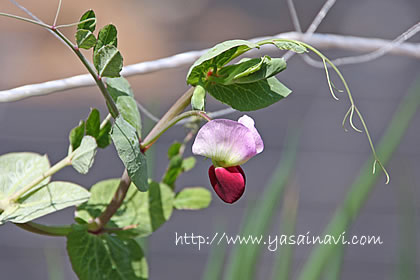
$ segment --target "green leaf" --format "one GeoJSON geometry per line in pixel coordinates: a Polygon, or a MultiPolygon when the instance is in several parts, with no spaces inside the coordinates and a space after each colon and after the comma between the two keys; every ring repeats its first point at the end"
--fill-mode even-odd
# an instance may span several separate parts
{"type": "Polygon", "coordinates": [[[106,45],[112,45],[116,47],[117,47],[117,30],[115,26],[111,24],[108,24],[101,29],[98,34],[98,40],[94,50],[95,53],[102,47],[106,45]]]}
{"type": "Polygon", "coordinates": [[[140,149],[139,139],[137,135],[136,129],[126,121],[124,119],[122,116],[118,116],[115,121],[113,127],[111,134],[111,137],[116,148],[119,156],[127,170],[130,177],[132,181],[140,191],[147,191],[148,187],[147,177],[148,178],[146,159],[144,155],[140,149]]]}
{"type": "Polygon", "coordinates": [[[208,84],[206,89],[213,97],[239,111],[252,111],[267,107],[287,96],[291,93],[291,90],[278,81],[274,76],[265,80],[261,80],[253,83],[243,84],[222,85],[220,84],[208,84]]]}
{"type": "Polygon", "coordinates": [[[99,136],[100,128],[100,114],[98,110],[94,108],[92,108],[88,118],[86,121],[86,135],[89,135],[95,138],[95,139],[99,136]]]}
{"type": "MultiPolygon", "coordinates": [[[[109,227],[117,227],[121,228],[129,226],[137,226],[132,229],[121,231],[122,234],[133,236],[147,236],[157,229],[170,218],[173,208],[173,204],[174,194],[170,187],[162,183],[157,183],[149,180],[150,186],[149,192],[139,192],[133,184],[130,186],[122,205],[115,215],[113,216],[108,224],[109,227]]],[[[99,216],[103,211],[112,199],[114,194],[118,187],[119,183],[119,179],[111,179],[99,182],[91,187],[91,196],[88,202],[79,206],[76,213],[76,219],[86,222],[99,216]]]]}
{"type": "Polygon", "coordinates": [[[89,136],[84,136],[82,140],[81,145],[74,151],[74,155],[72,158],[72,165],[79,173],[84,174],[88,173],[88,172],[90,168],[93,164],[95,155],[96,155],[97,145],[96,141],[93,137],[89,136]]]}
{"type": "Polygon", "coordinates": [[[96,44],[96,40],[95,36],[91,31],[83,29],[81,29],[77,31],[75,35],[76,41],[78,48],[89,49],[95,46],[96,44]]]}
{"type": "Polygon", "coordinates": [[[259,45],[253,43],[248,41],[242,40],[229,40],[231,41],[226,41],[215,46],[197,60],[195,62],[191,67],[187,75],[187,83],[194,86],[198,84],[201,80],[205,78],[209,70],[215,70],[214,67],[220,68],[235,58],[249,50],[255,48],[259,48],[259,45]]]}
{"type": "Polygon", "coordinates": [[[115,102],[120,112],[124,119],[134,127],[135,127],[139,138],[141,138],[141,116],[137,104],[136,100],[134,99],[134,95],[129,83],[124,77],[120,77],[118,78],[109,78],[106,80],[107,86],[108,91],[115,102]]]}
{"type": "Polygon", "coordinates": [[[0,216],[0,225],[6,222],[21,223],[25,223],[35,219],[57,211],[68,207],[83,203],[89,199],[90,193],[85,189],[75,184],[67,182],[51,182],[46,185],[40,186],[33,191],[25,195],[15,203],[10,205],[0,216]]]}
{"type": "Polygon", "coordinates": [[[211,193],[207,189],[200,187],[191,187],[189,188],[185,188],[178,193],[177,194],[174,201],[174,207],[177,209],[185,209],[194,210],[206,208],[208,207],[211,201],[211,193]]]}
{"type": "Polygon", "coordinates": [[[94,56],[94,65],[97,70],[100,77],[119,77],[123,66],[123,60],[122,56],[116,47],[111,45],[106,45],[101,48],[94,56]]]}
{"type": "Polygon", "coordinates": [[[182,166],[183,172],[186,172],[194,168],[196,163],[196,158],[194,156],[190,156],[192,157],[185,158],[182,163],[182,166]]]}
{"type": "Polygon", "coordinates": [[[87,19],[93,19],[93,20],[78,24],[77,29],[78,30],[84,29],[92,32],[95,30],[96,26],[96,18],[95,14],[93,10],[89,10],[85,12],[80,19],[80,21],[83,21],[87,19]]]}
{"type": "Polygon", "coordinates": [[[123,239],[116,236],[112,236],[108,234],[94,235],[89,233],[85,227],[79,225],[75,225],[72,232],[67,236],[67,250],[73,269],[80,280],[105,280],[109,279],[116,280],[148,280],[148,266],[143,251],[137,242],[132,239],[123,239]]]}
{"type": "Polygon", "coordinates": [[[180,142],[175,141],[169,148],[168,151],[168,158],[170,159],[179,154],[180,150],[180,149],[182,145],[180,142]]]}
{"type": "Polygon", "coordinates": [[[300,54],[303,53],[308,52],[305,46],[302,45],[296,42],[290,42],[279,40],[274,39],[273,42],[273,43],[278,49],[283,50],[289,50],[300,54]]]}
{"type": "Polygon", "coordinates": [[[100,131],[98,136],[96,140],[97,144],[99,148],[106,148],[111,142],[110,132],[112,128],[111,122],[109,120],[105,125],[100,131]]]}
{"type": "Polygon", "coordinates": [[[129,124],[135,128],[139,139],[140,137],[141,139],[141,119],[137,104],[137,103],[132,96],[121,96],[116,100],[116,104],[119,111],[122,116],[129,124]]]}
{"type": "MultiPolygon", "coordinates": [[[[33,153],[23,152],[25,153],[11,153],[0,156],[0,201],[9,197],[31,183],[45,172],[49,170],[50,164],[47,155],[43,156],[33,153]]],[[[47,178],[38,185],[43,185],[49,182],[50,178],[47,178]]]]}
{"type": "Polygon", "coordinates": [[[178,177],[183,171],[182,167],[183,159],[181,155],[175,155],[177,156],[173,156],[170,160],[169,165],[163,177],[162,182],[172,187],[173,189],[176,180],[178,177]]]}
{"type": "Polygon", "coordinates": [[[106,81],[108,91],[113,99],[116,101],[119,96],[134,96],[132,89],[128,81],[123,77],[119,77],[117,78],[107,78],[106,81]]]}
{"type": "Polygon", "coordinates": [[[78,126],[72,129],[69,135],[70,147],[70,152],[73,151],[79,147],[85,133],[85,122],[82,120],[81,119],[78,126]]]}
{"type": "Polygon", "coordinates": [[[228,85],[236,83],[241,84],[257,82],[257,81],[269,78],[277,74],[286,69],[286,61],[282,58],[271,58],[268,56],[264,56],[266,57],[251,59],[245,59],[241,60],[238,64],[230,65],[222,68],[218,73],[218,77],[213,78],[208,80],[221,84],[228,85]]]}
{"type": "Polygon", "coordinates": [[[206,92],[203,86],[201,85],[197,85],[194,90],[191,100],[191,105],[193,110],[198,110],[203,111],[205,110],[206,92]]]}

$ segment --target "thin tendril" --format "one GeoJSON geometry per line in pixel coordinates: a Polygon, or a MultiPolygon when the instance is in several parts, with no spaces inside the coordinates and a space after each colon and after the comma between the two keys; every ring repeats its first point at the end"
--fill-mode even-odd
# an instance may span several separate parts
{"type": "Polygon", "coordinates": [[[355,105],[352,105],[351,108],[349,120],[349,122],[352,128],[356,131],[361,133],[363,131],[359,129],[354,125],[353,120],[353,116],[355,108],[355,105]]]}
{"type": "Polygon", "coordinates": [[[51,29],[51,26],[47,25],[47,24],[30,19],[22,17],[19,16],[6,13],[0,12],[0,16],[3,16],[19,20],[31,23],[49,29],[51,29]]]}
{"type": "Polygon", "coordinates": [[[323,64],[324,64],[324,68],[326,73],[327,80],[330,91],[333,98],[338,101],[339,100],[335,95],[332,87],[332,83],[331,83],[329,75],[328,68],[326,65],[325,58],[322,58],[323,64]]]}
{"type": "Polygon", "coordinates": [[[53,25],[54,26],[56,26],[57,21],[59,13],[60,13],[61,6],[62,0],[59,0],[58,6],[54,20],[53,25]]]}
{"type": "Polygon", "coordinates": [[[373,163],[372,175],[373,174],[375,174],[376,170],[376,165],[377,161],[375,160],[373,163]]]}
{"type": "Polygon", "coordinates": [[[345,91],[341,89],[339,89],[337,88],[331,80],[331,84],[334,89],[341,93],[345,91]]]}
{"type": "Polygon", "coordinates": [[[349,110],[348,110],[343,119],[342,124],[343,129],[347,132],[348,131],[345,127],[345,123],[352,109],[352,106],[350,106],[349,110]]]}
{"type": "MultiPolygon", "coordinates": [[[[326,69],[326,63],[328,63],[336,73],[338,75],[344,86],[351,104],[350,115],[350,124],[354,130],[362,132],[353,125],[352,118],[354,111],[356,112],[362,125],[366,135],[375,161],[381,168],[386,176],[386,184],[388,184],[390,180],[389,174],[378,157],[371,138],[369,131],[362,115],[356,106],[354,102],[353,97],[350,91],[348,84],[339,70],[328,58],[315,48],[305,43],[289,39],[275,39],[280,40],[286,42],[290,42],[296,44],[300,44],[309,49],[321,58],[326,69]]],[[[327,75],[327,79],[331,90],[330,79],[329,81],[328,71],[326,71],[327,75]]],[[[269,43],[268,39],[267,41],[262,41],[264,44],[269,43]]],[[[348,114],[347,112],[345,119],[347,118],[348,114]]]]}
{"type": "Polygon", "coordinates": [[[72,26],[79,25],[79,24],[91,21],[94,21],[96,24],[96,18],[89,18],[78,22],[67,24],[59,25],[55,27],[57,28],[72,27],[72,26]]]}

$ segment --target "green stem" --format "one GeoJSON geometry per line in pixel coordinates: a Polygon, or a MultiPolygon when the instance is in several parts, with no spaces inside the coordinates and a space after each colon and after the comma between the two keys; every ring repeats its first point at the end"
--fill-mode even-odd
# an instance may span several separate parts
{"type": "Polygon", "coordinates": [[[194,87],[191,87],[179,98],[165,114],[153,128],[150,132],[145,138],[143,142],[143,143],[147,143],[147,145],[142,144],[142,146],[146,148],[146,149],[153,144],[153,142],[157,140],[156,135],[160,133],[162,129],[166,126],[166,124],[179,114],[190,104],[192,95],[194,91],[194,87]],[[150,140],[154,139],[154,141],[150,140]]]}
{"type": "Polygon", "coordinates": [[[32,189],[43,181],[47,178],[51,176],[63,168],[67,166],[71,165],[71,161],[74,154],[75,153],[72,153],[57,163],[48,170],[35,179],[33,181],[17,192],[13,194],[14,195],[9,198],[8,199],[9,203],[17,201],[20,197],[32,189]]]}
{"type": "Polygon", "coordinates": [[[50,226],[39,224],[32,222],[28,222],[26,223],[15,223],[15,225],[27,231],[38,234],[50,236],[64,236],[68,235],[71,231],[71,227],[70,225],[60,226],[50,226]]]}
{"type": "Polygon", "coordinates": [[[61,8],[62,0],[59,0],[59,1],[56,13],[53,24],[53,26],[57,26],[56,25],[58,19],[58,16],[60,12],[61,8]]]}
{"type": "MultiPolygon", "coordinates": [[[[58,27],[51,26],[41,22],[26,18],[18,16],[0,12],[0,16],[4,16],[16,19],[34,24],[43,27],[52,31],[66,43],[74,52],[79,58],[91,75],[95,81],[109,106],[110,112],[113,118],[116,118],[119,114],[118,109],[114,101],[107,90],[101,78],[97,74],[93,68],[88,61],[76,46],[66,37],[56,28],[58,27]]],[[[64,27],[67,25],[63,25],[60,27],[64,27]]],[[[84,21],[92,20],[88,19],[84,21]]]]}
{"type": "Polygon", "coordinates": [[[108,114],[105,119],[101,122],[100,127],[100,129],[101,131],[110,120],[112,118],[111,114],[108,114]]]}
{"type": "MultiPolygon", "coordinates": [[[[338,237],[342,232],[346,231],[352,222],[357,216],[372,191],[379,176],[376,174],[372,175],[370,164],[371,158],[364,165],[359,175],[353,183],[344,201],[337,210],[324,232],[326,234],[338,237]]],[[[420,104],[420,82],[418,82],[410,91],[399,106],[394,115],[391,122],[378,146],[378,150],[383,158],[384,162],[388,162],[396,148],[397,148],[420,104]]],[[[335,246],[318,245],[311,253],[298,279],[301,280],[314,280],[319,278],[325,266],[330,260],[336,250],[335,246]]]]}
{"type": "Polygon", "coordinates": [[[118,108],[117,107],[114,101],[105,86],[105,85],[102,80],[97,74],[89,62],[80,51],[77,47],[73,45],[73,43],[58,30],[56,28],[52,28],[50,29],[65,42],[74,52],[79,58],[83,64],[89,72],[95,81],[109,106],[110,112],[113,118],[116,118],[119,114],[118,108]]]}
{"type": "Polygon", "coordinates": [[[55,26],[56,29],[61,28],[70,27],[81,24],[87,22],[91,21],[95,21],[96,23],[96,18],[89,18],[78,22],[67,24],[63,24],[55,26]]]}
{"type": "Polygon", "coordinates": [[[181,120],[190,117],[195,116],[200,117],[206,120],[207,121],[211,121],[210,117],[207,116],[204,111],[188,111],[183,113],[182,113],[177,116],[173,118],[169,121],[163,124],[158,131],[157,130],[152,139],[150,136],[146,142],[146,140],[141,144],[141,148],[145,150],[147,150],[164,132],[181,120]]]}
{"type": "Polygon", "coordinates": [[[53,27],[44,23],[40,22],[30,19],[14,15],[0,12],[0,16],[3,16],[19,20],[34,24],[45,28],[50,29],[53,27]]]}

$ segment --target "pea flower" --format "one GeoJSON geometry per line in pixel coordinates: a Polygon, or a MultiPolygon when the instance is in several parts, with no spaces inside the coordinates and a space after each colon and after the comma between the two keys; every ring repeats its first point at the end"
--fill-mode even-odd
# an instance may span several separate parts
{"type": "Polygon", "coordinates": [[[219,119],[213,120],[205,124],[198,132],[192,147],[193,154],[204,156],[211,159],[213,164],[208,171],[211,184],[219,197],[226,203],[234,203],[241,197],[245,190],[246,179],[245,174],[240,166],[257,154],[263,151],[264,145],[260,135],[254,125],[254,120],[248,116],[244,115],[236,121],[225,119],[219,119]]]}

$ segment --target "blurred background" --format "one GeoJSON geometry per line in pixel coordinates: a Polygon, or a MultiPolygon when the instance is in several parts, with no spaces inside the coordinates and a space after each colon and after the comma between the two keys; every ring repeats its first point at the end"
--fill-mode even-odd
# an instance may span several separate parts
{"type": "MultiPolygon", "coordinates": [[[[338,102],[330,98],[324,70],[310,67],[296,55],[288,63],[288,69],[277,77],[294,91],[288,98],[266,109],[248,113],[254,118],[265,143],[265,151],[243,166],[247,176],[246,194],[234,205],[226,205],[214,194],[210,208],[200,211],[175,211],[171,219],[149,238],[147,254],[151,279],[201,279],[205,269],[210,247],[175,246],[175,232],[211,235],[223,228],[228,234],[238,234],[247,205],[257,203],[256,208],[263,206],[262,194],[286,148],[287,133],[296,130],[300,131],[296,163],[290,182],[299,193],[296,233],[320,235],[346,194],[371,152],[365,135],[341,129],[341,121],[350,104],[343,94],[338,102]]],[[[63,1],[59,24],[76,22],[86,9],[94,9],[100,27],[112,22],[118,29],[119,49],[123,55],[125,65],[159,58],[185,51],[203,49],[228,39],[245,39],[291,31],[293,27],[286,0],[212,0],[162,0],[86,1],[63,1]]],[[[392,159],[387,166],[391,176],[391,183],[385,186],[385,177],[381,175],[360,215],[349,229],[348,235],[380,235],[384,245],[346,246],[340,279],[419,279],[414,276],[401,277],[402,249],[407,240],[405,224],[409,224],[411,257],[404,261],[416,267],[420,263],[415,257],[420,247],[415,232],[419,230],[419,182],[417,176],[420,169],[420,114],[416,113],[392,159]]],[[[105,105],[98,88],[88,87],[0,105],[0,154],[29,151],[48,155],[53,164],[66,155],[69,131],[95,107],[105,114],[105,105]]],[[[48,32],[36,26],[0,17],[0,90],[65,77],[87,72],[72,52],[48,32]]],[[[420,61],[409,57],[387,55],[367,63],[340,67],[366,120],[375,143],[379,142],[398,105],[415,80],[420,78],[420,61]]],[[[420,2],[416,0],[357,0],[337,1],[316,32],[393,39],[419,20],[420,2]]],[[[76,279],[65,251],[65,240],[34,235],[8,224],[0,227],[0,269],[3,279],[76,279]]],[[[129,78],[137,100],[160,117],[186,88],[185,77],[189,66],[129,78]]],[[[54,177],[60,180],[72,180],[87,187],[102,179],[120,177],[123,167],[112,147],[99,152],[90,173],[84,177],[68,167],[54,177]]],[[[175,140],[182,140],[185,131],[179,128],[168,131],[156,144],[154,177],[159,179],[167,165],[166,149],[175,140]]],[[[182,175],[177,186],[210,186],[207,176],[209,162],[199,159],[195,171],[182,175]]],[[[58,1],[40,1],[20,0],[21,4],[48,23],[53,21],[58,1]]],[[[296,0],[295,4],[302,25],[305,30],[323,4],[323,0],[304,1],[296,0]]],[[[278,253],[263,249],[255,279],[267,279],[278,253]]],[[[313,246],[296,246],[291,271],[299,273],[313,246]]],[[[69,209],[40,219],[44,223],[59,224],[72,223],[74,209],[69,209]]],[[[281,234],[281,202],[268,229],[270,234],[281,234]]],[[[0,11],[26,16],[8,0],[0,0],[0,11]]],[[[347,51],[325,50],[327,57],[335,58],[354,54],[347,51]]],[[[225,107],[210,98],[208,107],[210,111],[225,107]]],[[[73,38],[74,28],[63,30],[68,37],[73,38]]],[[[269,51],[270,56],[282,56],[279,52],[269,51]]],[[[236,113],[227,117],[235,119],[242,115],[236,113]]],[[[418,34],[409,41],[420,42],[418,34]]],[[[144,125],[151,126],[143,115],[144,125]]],[[[235,246],[226,246],[228,253],[235,246]]]]}

